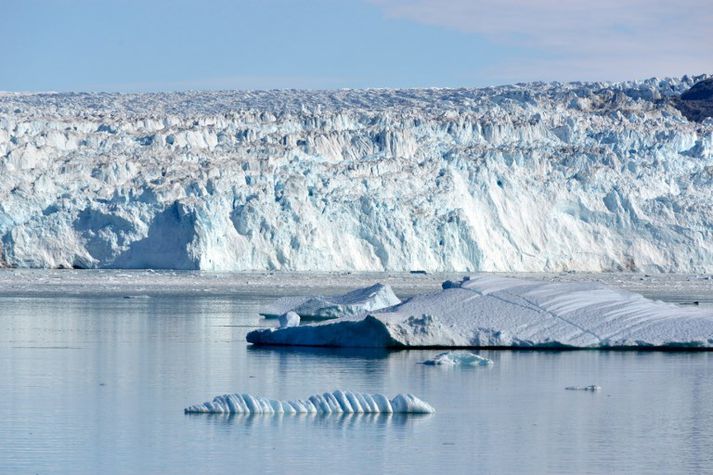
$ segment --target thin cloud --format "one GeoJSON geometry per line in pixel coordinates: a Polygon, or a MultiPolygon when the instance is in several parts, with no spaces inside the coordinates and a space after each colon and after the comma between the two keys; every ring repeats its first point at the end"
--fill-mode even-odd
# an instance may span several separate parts
{"type": "Polygon", "coordinates": [[[479,35],[496,44],[524,48],[534,55],[503,61],[503,67],[530,76],[522,79],[532,79],[559,74],[570,76],[575,73],[587,74],[582,79],[619,79],[652,75],[671,75],[710,71],[713,67],[713,2],[709,0],[604,0],[587,2],[578,0],[368,0],[374,5],[380,8],[389,16],[479,35]]]}

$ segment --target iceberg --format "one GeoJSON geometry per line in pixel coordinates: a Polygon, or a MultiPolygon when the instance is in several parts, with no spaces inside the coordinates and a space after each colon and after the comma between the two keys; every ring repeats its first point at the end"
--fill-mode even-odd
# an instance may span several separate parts
{"type": "Polygon", "coordinates": [[[339,296],[327,297],[318,296],[314,297],[287,297],[281,298],[265,307],[259,314],[268,318],[274,318],[289,312],[295,312],[303,319],[311,319],[315,320],[330,319],[347,316],[363,315],[367,312],[388,308],[401,303],[400,299],[396,296],[390,286],[377,283],[369,287],[355,290],[339,296]]]}
{"type": "Polygon", "coordinates": [[[492,365],[493,361],[487,358],[485,358],[471,352],[461,351],[451,351],[438,354],[434,358],[423,361],[421,364],[433,366],[485,366],[492,365]]]}
{"type": "Polygon", "coordinates": [[[713,348],[713,311],[702,307],[677,305],[648,299],[638,294],[592,282],[564,283],[525,280],[484,274],[473,277],[436,293],[418,295],[394,307],[371,313],[365,317],[343,317],[336,321],[283,329],[258,329],[247,334],[247,341],[258,345],[291,345],[406,348],[412,347],[537,348],[713,348]]]}
{"type": "Polygon", "coordinates": [[[381,394],[371,394],[348,391],[337,390],[311,396],[305,400],[299,400],[281,401],[248,394],[229,394],[217,396],[211,401],[190,406],[184,409],[184,413],[249,414],[321,414],[344,413],[372,413],[389,414],[393,413],[410,414],[428,414],[436,412],[433,407],[412,394],[399,394],[390,399],[381,394]]]}
{"type": "Polygon", "coordinates": [[[686,77],[622,82],[516,84],[478,89],[383,89],[316,91],[229,91],[128,94],[58,93],[0,95],[0,268],[141,268],[216,271],[407,271],[510,272],[611,271],[713,273],[713,120],[691,122],[672,101],[707,76],[686,77]]]}

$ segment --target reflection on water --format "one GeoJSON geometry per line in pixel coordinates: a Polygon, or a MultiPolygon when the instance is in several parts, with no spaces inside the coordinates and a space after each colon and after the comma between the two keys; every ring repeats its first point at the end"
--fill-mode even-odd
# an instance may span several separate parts
{"type": "Polygon", "coordinates": [[[481,351],[495,363],[492,367],[440,368],[418,364],[439,351],[398,351],[316,348],[252,348],[244,342],[250,327],[265,323],[256,314],[261,298],[242,295],[234,297],[153,297],[149,299],[99,298],[0,298],[0,473],[204,473],[219,472],[276,473],[468,473],[474,470],[490,473],[534,472],[539,473],[692,473],[708,471],[713,463],[713,353],[612,352],[600,351],[481,351]],[[437,408],[433,415],[185,415],[182,408],[224,393],[247,392],[285,401],[336,389],[381,393],[391,397],[400,392],[414,393],[437,408]],[[565,386],[601,385],[601,392],[564,391],[565,386]]]}
{"type": "Polygon", "coordinates": [[[413,429],[414,425],[432,416],[431,414],[351,414],[347,413],[335,414],[230,414],[199,414],[191,413],[184,416],[192,419],[196,419],[198,424],[202,420],[209,424],[237,424],[246,429],[280,429],[284,424],[297,425],[303,425],[305,430],[312,428],[326,428],[344,430],[358,429],[363,430],[363,426],[368,425],[382,429],[390,429],[404,431],[413,429]]]}
{"type": "Polygon", "coordinates": [[[283,346],[255,346],[251,345],[247,347],[248,353],[271,352],[275,352],[280,355],[300,355],[311,356],[319,359],[326,358],[338,358],[342,359],[346,358],[369,359],[383,359],[398,350],[392,350],[380,348],[342,348],[320,347],[303,347],[297,346],[293,347],[283,346]]]}

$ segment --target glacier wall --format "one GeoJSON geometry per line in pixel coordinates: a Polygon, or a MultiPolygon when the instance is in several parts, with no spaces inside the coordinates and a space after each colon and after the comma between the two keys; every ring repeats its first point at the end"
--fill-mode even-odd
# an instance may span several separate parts
{"type": "Polygon", "coordinates": [[[618,83],[542,83],[469,89],[215,92],[150,94],[0,94],[0,267],[165,268],[228,271],[253,270],[302,270],[613,271],[713,272],[713,121],[689,122],[669,101],[703,77],[618,83]]]}

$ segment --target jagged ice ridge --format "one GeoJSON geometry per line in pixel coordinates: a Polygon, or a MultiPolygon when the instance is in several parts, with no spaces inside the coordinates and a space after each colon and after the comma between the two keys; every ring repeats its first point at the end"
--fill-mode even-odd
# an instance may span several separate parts
{"type": "Polygon", "coordinates": [[[689,122],[669,101],[706,76],[619,83],[537,83],[477,89],[199,92],[160,94],[0,94],[0,267],[165,268],[228,271],[255,270],[371,270],[598,271],[617,270],[713,272],[713,121],[689,122]]]}

